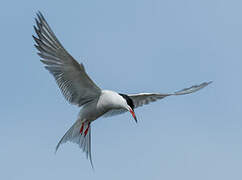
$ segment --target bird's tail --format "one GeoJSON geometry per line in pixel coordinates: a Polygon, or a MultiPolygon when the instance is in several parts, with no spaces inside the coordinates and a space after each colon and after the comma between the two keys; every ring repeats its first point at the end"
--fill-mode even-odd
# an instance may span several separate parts
{"type": "Polygon", "coordinates": [[[90,161],[93,168],[93,166],[91,154],[91,123],[89,122],[82,122],[79,120],[77,120],[72,126],[65,134],[61,139],[57,145],[55,151],[56,153],[60,145],[65,143],[69,141],[70,142],[72,142],[78,144],[81,149],[86,153],[86,157],[89,158],[90,161]]]}

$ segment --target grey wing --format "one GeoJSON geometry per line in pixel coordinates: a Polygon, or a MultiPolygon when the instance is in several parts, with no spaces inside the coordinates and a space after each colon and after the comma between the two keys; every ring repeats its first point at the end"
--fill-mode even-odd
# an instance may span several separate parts
{"type": "MultiPolygon", "coordinates": [[[[164,98],[168,96],[177,95],[183,95],[193,93],[205,87],[211,83],[213,82],[211,81],[209,82],[205,82],[199,85],[195,85],[188,88],[183,89],[179,91],[177,91],[173,93],[164,94],[158,93],[147,93],[133,94],[129,94],[128,97],[131,98],[135,108],[151,103],[164,98]]],[[[102,116],[107,117],[108,117],[121,114],[129,111],[125,110],[126,109],[115,109],[109,111],[102,116]]]]}
{"type": "Polygon", "coordinates": [[[177,95],[183,95],[193,93],[205,87],[211,83],[213,82],[211,81],[209,82],[205,82],[199,85],[195,85],[188,88],[186,88],[176,92],[167,94],[153,93],[148,93],[132,94],[128,95],[132,100],[135,108],[145,105],[158,100],[161,99],[162,99],[168,96],[177,95]]]}
{"type": "Polygon", "coordinates": [[[57,38],[46,21],[41,12],[37,13],[38,18],[34,20],[36,20],[36,26],[34,26],[35,31],[38,37],[33,36],[36,43],[35,47],[37,48],[39,52],[38,55],[42,58],[41,62],[45,64],[45,68],[53,75],[65,98],[72,104],[76,105],[81,106],[86,103],[91,101],[99,96],[101,92],[100,88],[92,81],[85,71],[83,64],[80,64],[66,51],[57,38]]]}

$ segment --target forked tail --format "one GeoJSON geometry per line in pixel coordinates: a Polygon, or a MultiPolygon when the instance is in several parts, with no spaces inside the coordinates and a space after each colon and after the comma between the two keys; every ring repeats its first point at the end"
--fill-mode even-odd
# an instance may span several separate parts
{"type": "Polygon", "coordinates": [[[93,167],[92,159],[91,154],[91,123],[89,122],[80,122],[78,119],[72,126],[65,134],[61,139],[57,145],[55,151],[56,153],[60,145],[65,143],[69,141],[70,142],[72,142],[78,144],[79,146],[86,154],[87,159],[89,159],[92,167],[93,167]]]}

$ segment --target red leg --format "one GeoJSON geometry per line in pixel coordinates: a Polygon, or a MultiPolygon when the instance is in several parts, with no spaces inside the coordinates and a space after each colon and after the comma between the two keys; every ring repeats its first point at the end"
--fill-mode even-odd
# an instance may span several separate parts
{"type": "Polygon", "coordinates": [[[82,134],[84,127],[84,123],[82,123],[82,125],[80,129],[80,134],[82,134]]]}
{"type": "Polygon", "coordinates": [[[87,134],[89,129],[90,123],[88,123],[88,126],[84,133],[84,136],[88,135],[87,134]]]}

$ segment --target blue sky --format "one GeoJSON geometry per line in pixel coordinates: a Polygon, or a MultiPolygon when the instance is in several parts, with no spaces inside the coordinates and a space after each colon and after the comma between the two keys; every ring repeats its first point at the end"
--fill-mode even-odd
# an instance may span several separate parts
{"type": "Polygon", "coordinates": [[[1,59],[0,79],[2,84],[1,92],[0,161],[0,179],[12,180],[73,179],[110,179],[121,180],[125,179],[156,180],[164,179],[169,180],[214,180],[241,179],[242,151],[242,120],[241,116],[242,88],[241,80],[242,74],[242,21],[241,0],[206,0],[200,1],[186,0],[182,1],[176,0],[169,1],[149,0],[132,1],[128,0],[116,1],[107,0],[79,1],[28,1],[5,1],[1,3],[0,9],[1,31],[0,37],[1,59]],[[55,156],[54,149],[59,140],[76,119],[79,109],[67,103],[61,94],[53,78],[43,67],[36,53],[32,37],[35,13],[41,10],[57,36],[65,47],[79,62],[83,62],[89,75],[104,89],[109,89],[124,93],[155,92],[172,92],[205,81],[215,81],[210,86],[192,95],[168,98],[136,110],[139,123],[135,124],[130,113],[110,118],[101,118],[93,123],[92,134],[92,152],[95,169],[94,173],[85,156],[77,146],[69,143],[62,146],[55,156]]]}

